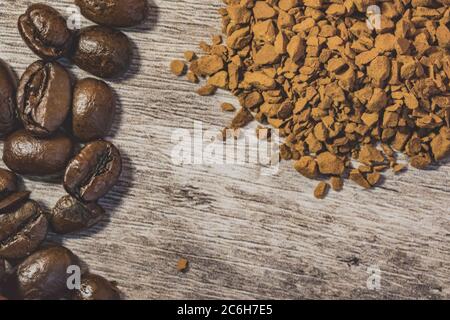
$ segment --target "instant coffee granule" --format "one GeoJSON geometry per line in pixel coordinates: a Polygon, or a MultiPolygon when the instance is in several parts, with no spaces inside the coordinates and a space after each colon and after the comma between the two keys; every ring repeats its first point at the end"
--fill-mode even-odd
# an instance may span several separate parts
{"type": "MultiPolygon", "coordinates": [[[[242,107],[228,128],[241,128],[254,119],[279,130],[284,142],[280,149],[280,157],[285,160],[294,160],[294,167],[301,174],[311,179],[329,177],[332,190],[341,191],[344,177],[367,189],[374,187],[382,180],[381,173],[389,169],[397,173],[405,170],[405,165],[397,162],[397,151],[406,154],[412,167],[423,169],[450,154],[450,99],[449,88],[450,66],[450,0],[400,0],[386,1],[364,0],[224,0],[226,7],[220,9],[225,45],[220,37],[214,36],[211,46],[203,42],[199,45],[203,53],[198,57],[192,52],[184,53],[189,65],[188,79],[193,82],[203,78],[206,82],[197,92],[201,95],[213,95],[218,88],[228,90],[238,97],[242,107]]],[[[321,182],[314,193],[319,198],[323,197],[329,185],[321,182]]]]}
{"type": "Polygon", "coordinates": [[[232,104],[228,103],[223,103],[221,106],[222,111],[228,112],[232,112],[236,111],[236,109],[232,104]]]}
{"type": "Polygon", "coordinates": [[[316,188],[314,191],[314,196],[318,199],[324,199],[329,190],[329,184],[323,181],[321,181],[316,187],[316,188]]]}
{"type": "Polygon", "coordinates": [[[180,258],[177,263],[177,270],[180,272],[186,272],[188,270],[189,264],[188,260],[184,258],[180,258]]]}
{"type": "Polygon", "coordinates": [[[179,60],[175,60],[173,61],[172,61],[170,66],[172,73],[178,76],[184,75],[186,69],[186,65],[184,62],[184,61],[179,60]]]}

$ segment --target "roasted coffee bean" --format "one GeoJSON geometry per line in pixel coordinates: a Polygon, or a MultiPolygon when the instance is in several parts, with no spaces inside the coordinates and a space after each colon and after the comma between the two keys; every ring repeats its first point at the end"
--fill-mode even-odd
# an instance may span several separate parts
{"type": "Polygon", "coordinates": [[[30,191],[18,191],[20,192],[15,192],[8,194],[1,199],[0,202],[0,214],[24,202],[28,199],[30,195],[30,191]]]}
{"type": "Polygon", "coordinates": [[[111,128],[115,115],[116,103],[114,94],[111,88],[103,81],[91,78],[87,78],[77,82],[74,89],[72,108],[72,131],[75,137],[84,142],[96,140],[107,136],[111,128]]]}
{"type": "Polygon", "coordinates": [[[54,132],[59,128],[66,118],[70,109],[72,94],[71,82],[69,74],[61,65],[55,62],[49,62],[37,61],[28,67],[20,80],[17,92],[17,104],[19,115],[26,130],[38,136],[47,136],[54,132]]]}
{"type": "Polygon", "coordinates": [[[63,234],[74,232],[91,227],[101,220],[105,212],[101,206],[94,202],[86,204],[69,195],[68,195],[61,198],[54,207],[49,217],[52,228],[55,232],[63,234]]]}
{"type": "Polygon", "coordinates": [[[17,173],[25,175],[38,176],[54,175],[60,173],[65,169],[66,165],[72,156],[73,150],[73,143],[70,138],[60,132],[50,137],[44,138],[37,138],[28,133],[24,129],[14,133],[7,138],[4,144],[4,149],[3,158],[4,162],[8,168],[17,173]]]}
{"type": "Polygon", "coordinates": [[[11,69],[4,61],[0,59],[0,137],[4,137],[11,132],[17,127],[18,123],[16,113],[16,97],[15,99],[17,84],[17,80],[11,69]]]}
{"type": "Polygon", "coordinates": [[[65,19],[60,15],[58,11],[44,4],[33,4],[27,9],[26,13],[19,17],[18,26],[19,31],[24,41],[33,52],[43,59],[55,59],[63,56],[70,50],[72,39],[72,33],[68,28],[65,19]]]}
{"type": "Polygon", "coordinates": [[[31,200],[26,202],[21,206],[9,212],[0,215],[0,257],[7,259],[16,259],[25,257],[32,253],[46,237],[48,224],[47,220],[38,204],[34,201],[31,200]]]}
{"type": "Polygon", "coordinates": [[[74,63],[86,71],[103,78],[114,78],[122,76],[129,68],[132,58],[132,46],[130,41],[125,34],[117,30],[112,29],[108,27],[98,26],[90,26],[80,30],[75,39],[73,59],[74,63]]]}
{"type": "Polygon", "coordinates": [[[102,277],[98,275],[91,274],[87,274],[82,276],[81,283],[81,288],[75,291],[73,298],[75,300],[120,300],[120,292],[116,286],[115,282],[111,282],[102,277]]]}
{"type": "Polygon", "coordinates": [[[114,27],[128,27],[140,24],[145,18],[147,16],[148,10],[147,0],[75,0],[75,4],[80,7],[82,14],[88,19],[98,24],[114,27]]]}
{"type": "Polygon", "coordinates": [[[18,181],[17,180],[17,176],[12,172],[11,171],[0,168],[0,199],[12,192],[16,191],[17,189],[17,185],[18,181]]]}
{"type": "Polygon", "coordinates": [[[19,265],[15,275],[14,292],[17,298],[38,300],[39,299],[60,299],[65,297],[69,294],[69,290],[67,286],[67,280],[69,275],[67,272],[68,267],[77,264],[78,260],[74,254],[65,247],[58,246],[54,246],[36,252],[30,256],[19,265]]]}
{"type": "Polygon", "coordinates": [[[121,173],[122,163],[120,153],[114,145],[105,141],[96,141],[86,145],[75,158],[71,160],[67,167],[64,178],[64,186],[68,193],[85,202],[91,202],[95,201],[106,194],[116,183],[121,173]]]}

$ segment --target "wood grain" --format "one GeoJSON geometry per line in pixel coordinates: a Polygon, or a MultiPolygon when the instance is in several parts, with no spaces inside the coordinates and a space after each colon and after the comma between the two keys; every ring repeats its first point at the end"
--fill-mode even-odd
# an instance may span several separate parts
{"type": "MultiPolygon", "coordinates": [[[[52,240],[62,242],[89,264],[92,270],[118,282],[128,299],[174,299],[327,298],[406,298],[410,299],[450,298],[450,164],[448,160],[432,170],[420,171],[411,169],[400,175],[389,175],[381,188],[365,192],[349,181],[341,193],[332,193],[323,201],[314,200],[312,193],[316,183],[295,173],[290,163],[282,163],[278,175],[263,176],[259,165],[232,166],[173,165],[171,161],[171,134],[175,128],[193,129],[194,121],[202,121],[204,126],[223,126],[233,117],[220,111],[220,102],[238,103],[228,93],[220,92],[213,97],[201,98],[194,93],[195,86],[170,74],[167,69],[171,59],[181,58],[183,50],[196,49],[201,40],[209,40],[211,34],[219,33],[220,25],[217,9],[222,5],[220,0],[152,0],[152,17],[142,26],[125,31],[135,44],[135,55],[131,71],[125,78],[111,83],[120,98],[119,113],[111,140],[123,151],[125,167],[119,184],[101,203],[109,212],[107,219],[91,230],[69,237],[50,236],[52,240]],[[370,265],[381,269],[381,289],[369,290],[366,284],[370,265]],[[177,273],[176,266],[179,257],[186,257],[190,263],[189,273],[177,273]]],[[[17,18],[32,1],[0,0],[0,57],[10,63],[19,75],[36,58],[23,43],[16,28],[17,18]]],[[[34,198],[51,207],[63,193],[61,185],[25,180],[26,187],[33,191],[34,198]]],[[[72,0],[44,1],[65,13],[72,0]]],[[[73,75],[79,78],[87,74],[72,66],[73,75]]],[[[83,26],[90,24],[83,19],[83,26]]]]}

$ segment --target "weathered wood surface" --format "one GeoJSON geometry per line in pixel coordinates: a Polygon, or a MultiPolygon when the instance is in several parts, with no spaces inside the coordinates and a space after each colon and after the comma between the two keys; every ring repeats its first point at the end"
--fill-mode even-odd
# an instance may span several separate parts
{"type": "MultiPolygon", "coordinates": [[[[350,182],[341,193],[332,193],[323,201],[314,200],[312,191],[316,183],[296,174],[289,163],[283,163],[276,176],[261,176],[259,165],[223,167],[205,166],[175,166],[171,164],[171,132],[176,128],[192,128],[194,119],[207,125],[224,126],[232,116],[221,112],[218,104],[224,101],[236,102],[227,93],[220,93],[214,97],[202,98],[193,93],[193,85],[168,73],[170,59],[181,57],[184,50],[197,48],[197,44],[220,30],[219,16],[216,11],[222,5],[220,0],[152,0],[152,15],[146,25],[125,31],[135,44],[136,54],[131,72],[126,78],[112,83],[120,98],[120,108],[112,139],[124,154],[125,169],[119,184],[102,202],[109,213],[108,218],[90,231],[64,238],[53,236],[53,240],[61,241],[87,262],[92,270],[117,281],[128,299],[208,298],[450,298],[450,161],[433,170],[423,171],[410,170],[398,176],[389,175],[382,187],[372,191],[365,191],[350,182]],[[377,266],[381,271],[381,289],[369,290],[366,285],[369,266],[377,266]],[[180,275],[175,268],[179,257],[188,258],[191,266],[189,272],[180,275]]],[[[0,0],[0,57],[9,62],[19,75],[36,58],[22,42],[15,25],[18,17],[32,1],[0,0]]],[[[33,191],[33,197],[51,207],[64,192],[61,186],[43,182],[26,180],[26,187],[33,191]]],[[[43,1],[65,12],[72,0],[43,1]]],[[[87,75],[74,67],[72,71],[78,78],[87,75]]]]}

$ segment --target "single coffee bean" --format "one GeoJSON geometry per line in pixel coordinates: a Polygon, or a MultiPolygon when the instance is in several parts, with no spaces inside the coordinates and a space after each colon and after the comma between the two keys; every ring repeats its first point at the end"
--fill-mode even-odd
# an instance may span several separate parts
{"type": "Polygon", "coordinates": [[[53,230],[58,233],[63,234],[74,232],[89,228],[101,220],[105,213],[103,208],[95,202],[85,204],[79,201],[75,198],[69,195],[68,195],[61,198],[54,207],[49,217],[50,222],[53,230]]]}
{"type": "Polygon", "coordinates": [[[63,56],[71,49],[72,36],[72,32],[68,29],[66,21],[59,13],[58,11],[51,7],[43,4],[33,4],[27,9],[26,13],[19,17],[18,26],[19,31],[24,41],[31,50],[37,55],[45,60],[58,58],[63,56]]]}
{"type": "Polygon", "coordinates": [[[46,138],[41,138],[35,137],[23,130],[21,130],[14,133],[7,138],[4,144],[3,159],[7,167],[13,171],[20,174],[34,176],[44,176],[58,174],[64,170],[73,153],[73,143],[69,137],[60,132],[46,138]]]}
{"type": "Polygon", "coordinates": [[[16,113],[16,99],[15,99],[17,84],[17,80],[11,69],[4,61],[0,59],[0,137],[6,136],[16,128],[18,124],[16,113]]]}
{"type": "Polygon", "coordinates": [[[27,191],[20,191],[18,192],[14,192],[7,195],[3,198],[0,201],[0,214],[20,204],[25,201],[29,198],[31,192],[27,191]]]}
{"type": "Polygon", "coordinates": [[[80,30],[75,38],[74,45],[74,51],[72,59],[76,65],[88,72],[102,78],[114,78],[122,76],[129,68],[132,58],[132,46],[130,41],[125,34],[117,30],[108,27],[100,26],[90,26],[80,30]]]}
{"type": "Polygon", "coordinates": [[[58,246],[54,246],[34,253],[25,260],[18,266],[15,276],[15,293],[19,299],[35,300],[44,299],[60,299],[65,297],[69,294],[69,290],[67,286],[67,280],[69,275],[67,272],[69,266],[77,265],[78,261],[76,257],[71,251],[64,247],[58,246]]]}
{"type": "Polygon", "coordinates": [[[75,4],[80,7],[82,14],[88,19],[98,24],[114,27],[128,27],[140,24],[147,16],[148,10],[147,0],[110,0],[106,1],[102,0],[75,0],[75,4]]]}
{"type": "Polygon", "coordinates": [[[17,185],[18,181],[17,180],[17,176],[12,172],[11,171],[0,168],[0,199],[12,192],[16,191],[18,186],[17,185]]]}
{"type": "Polygon", "coordinates": [[[87,78],[77,82],[74,89],[72,108],[72,131],[75,137],[84,142],[96,140],[107,136],[111,128],[115,115],[116,103],[114,94],[110,86],[103,81],[91,78],[87,78]]]}
{"type": "Polygon", "coordinates": [[[65,120],[69,112],[72,98],[71,80],[69,74],[61,65],[55,62],[49,62],[37,61],[28,67],[20,80],[17,95],[17,104],[19,115],[26,130],[38,136],[48,136],[57,130],[65,120]]]}
{"type": "Polygon", "coordinates": [[[121,173],[122,165],[121,155],[114,145],[105,141],[96,141],[86,145],[75,158],[71,160],[67,167],[64,178],[64,186],[68,193],[77,198],[85,202],[93,202],[105,195],[116,183],[121,173]]]}
{"type": "Polygon", "coordinates": [[[18,208],[6,213],[0,215],[0,257],[7,259],[15,259],[22,258],[31,254],[41,243],[46,238],[48,224],[47,220],[38,204],[34,201],[31,200],[26,202],[18,208]]]}
{"type": "Polygon", "coordinates": [[[120,292],[115,283],[109,281],[102,277],[98,275],[91,274],[87,274],[82,276],[81,283],[81,288],[78,290],[76,290],[73,296],[73,300],[120,300],[120,292]]]}

